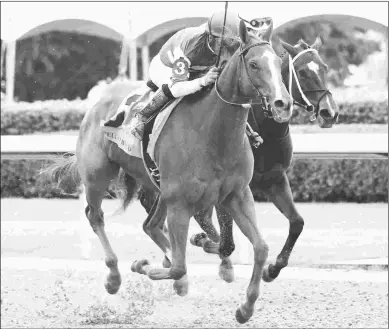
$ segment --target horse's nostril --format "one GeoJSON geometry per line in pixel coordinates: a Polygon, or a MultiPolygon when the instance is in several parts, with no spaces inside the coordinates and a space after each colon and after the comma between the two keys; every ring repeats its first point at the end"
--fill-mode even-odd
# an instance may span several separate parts
{"type": "Polygon", "coordinates": [[[276,100],[275,102],[274,100],[274,105],[275,107],[279,107],[280,109],[280,107],[284,107],[285,104],[284,103],[282,100],[276,100]]]}
{"type": "Polygon", "coordinates": [[[331,118],[332,116],[329,110],[327,109],[321,109],[319,113],[321,117],[322,116],[324,118],[331,118]]]}

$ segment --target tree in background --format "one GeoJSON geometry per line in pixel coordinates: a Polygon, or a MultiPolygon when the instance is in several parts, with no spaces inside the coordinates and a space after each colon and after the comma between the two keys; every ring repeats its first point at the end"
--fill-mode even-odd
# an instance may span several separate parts
{"type": "MultiPolygon", "coordinates": [[[[18,100],[31,102],[37,100],[86,98],[90,89],[99,81],[109,78],[115,78],[118,74],[118,66],[121,49],[121,44],[115,41],[95,36],[66,32],[53,31],[17,41],[16,54],[15,95],[18,100]]],[[[297,24],[276,35],[288,42],[294,44],[301,38],[311,44],[319,33],[323,41],[323,45],[320,51],[323,58],[330,68],[329,77],[331,83],[336,86],[341,86],[349,73],[348,64],[359,65],[365,61],[368,55],[376,51],[380,51],[380,44],[376,41],[364,39],[356,36],[356,32],[362,33],[367,32],[362,29],[341,29],[331,23],[322,21],[297,24]]],[[[171,32],[149,46],[150,59],[156,55],[161,47],[175,32],[171,32]]],[[[140,55],[140,49],[138,49],[138,78],[140,78],[142,67],[140,55]]]]}
{"type": "Polygon", "coordinates": [[[311,44],[319,34],[323,40],[323,45],[320,50],[320,54],[330,69],[328,77],[331,84],[338,86],[342,86],[344,81],[351,73],[349,70],[348,65],[352,64],[358,66],[366,60],[367,56],[377,51],[381,51],[379,42],[358,37],[356,33],[367,33],[364,29],[339,28],[332,23],[324,21],[318,21],[314,22],[302,23],[286,29],[282,32],[276,35],[291,44],[296,44],[300,38],[311,44]]]}
{"type": "Polygon", "coordinates": [[[113,78],[117,76],[118,65],[121,48],[121,44],[112,40],[94,36],[65,32],[53,31],[17,41],[16,51],[15,96],[21,101],[31,102],[36,100],[68,98],[66,99],[86,98],[89,90],[99,81],[109,77],[113,78]]]}

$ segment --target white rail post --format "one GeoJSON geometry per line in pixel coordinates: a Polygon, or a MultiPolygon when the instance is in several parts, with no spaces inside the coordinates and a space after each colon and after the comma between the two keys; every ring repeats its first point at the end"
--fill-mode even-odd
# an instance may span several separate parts
{"type": "Polygon", "coordinates": [[[122,42],[122,46],[120,58],[118,68],[118,73],[119,77],[125,77],[126,75],[128,65],[129,61],[129,45],[128,38],[125,36],[124,35],[122,42]]]}
{"type": "Polygon", "coordinates": [[[142,79],[146,81],[148,79],[149,63],[150,62],[149,55],[149,47],[148,45],[144,45],[142,48],[142,79]]]}
{"type": "Polygon", "coordinates": [[[7,41],[6,58],[6,102],[9,103],[13,103],[14,101],[14,97],[15,77],[15,73],[16,65],[15,67],[16,59],[16,41],[9,41],[8,43],[7,41]]]}
{"type": "Polygon", "coordinates": [[[129,12],[129,19],[128,17],[129,27],[129,33],[128,37],[129,41],[129,60],[130,80],[132,81],[136,81],[137,79],[137,48],[136,41],[133,37],[133,36],[132,16],[129,12]]]}
{"type": "Polygon", "coordinates": [[[238,226],[234,223],[233,232],[236,251],[235,249],[236,254],[237,263],[242,264],[248,264],[252,263],[252,260],[250,260],[250,254],[251,256],[250,249],[251,245],[248,239],[241,231],[238,226]]]}

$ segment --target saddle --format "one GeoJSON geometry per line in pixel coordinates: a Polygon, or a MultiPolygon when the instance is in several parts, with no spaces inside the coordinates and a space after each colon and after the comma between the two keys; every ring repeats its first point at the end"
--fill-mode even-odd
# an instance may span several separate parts
{"type": "Polygon", "coordinates": [[[118,108],[115,114],[111,120],[120,120],[123,124],[117,128],[105,126],[106,121],[101,121],[100,126],[106,138],[114,143],[125,152],[130,155],[136,157],[141,158],[150,177],[155,186],[159,189],[159,171],[154,159],[154,147],[156,142],[163,127],[171,113],[182,98],[171,100],[159,111],[150,117],[145,124],[144,136],[141,142],[131,132],[130,122],[139,108],[145,106],[151,99],[158,88],[150,79],[146,84],[147,88],[141,88],[132,92],[126,96],[118,108]],[[158,123],[155,128],[156,119],[158,123]]]}

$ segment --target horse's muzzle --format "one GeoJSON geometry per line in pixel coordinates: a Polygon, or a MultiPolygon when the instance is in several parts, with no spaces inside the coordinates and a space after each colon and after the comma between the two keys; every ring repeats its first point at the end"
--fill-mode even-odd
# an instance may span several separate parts
{"type": "Polygon", "coordinates": [[[277,99],[272,102],[271,110],[273,117],[273,118],[276,122],[281,123],[289,121],[292,115],[292,109],[289,101],[286,101],[281,99],[277,99]]]}
{"type": "Polygon", "coordinates": [[[321,128],[330,128],[335,124],[338,122],[339,117],[339,113],[337,111],[334,116],[329,115],[329,111],[325,109],[319,111],[318,121],[321,128]]]}

